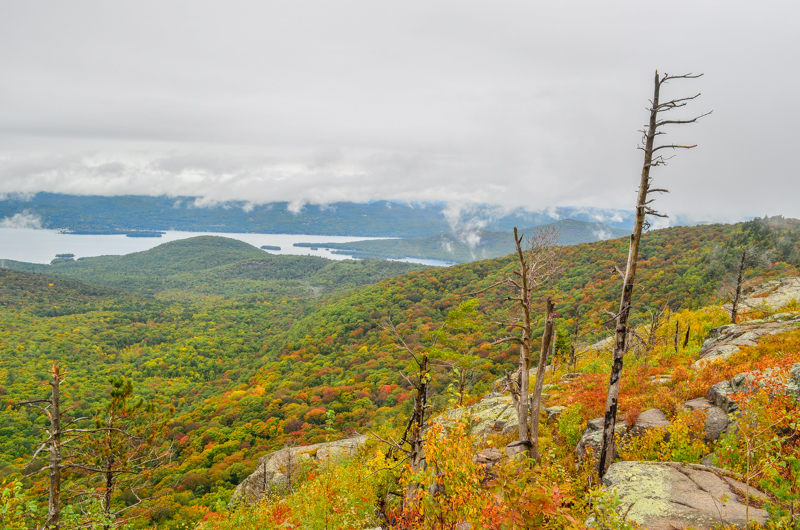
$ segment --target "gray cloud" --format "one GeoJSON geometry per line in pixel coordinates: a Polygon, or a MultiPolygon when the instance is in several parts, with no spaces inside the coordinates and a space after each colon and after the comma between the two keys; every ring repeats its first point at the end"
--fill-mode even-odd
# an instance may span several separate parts
{"type": "MultiPolygon", "coordinates": [[[[686,220],[733,220],[770,213],[800,217],[800,179],[789,155],[797,141],[798,106],[788,104],[800,89],[799,54],[795,28],[800,5],[789,1],[762,3],[678,0],[669,5],[631,0],[606,2],[406,2],[393,4],[345,0],[337,3],[231,2],[224,11],[211,2],[162,2],[53,4],[43,11],[30,3],[5,3],[0,9],[0,99],[0,193],[48,191],[84,194],[140,194],[202,197],[196,207],[237,199],[250,204],[282,200],[299,212],[304,204],[387,199],[406,201],[447,201],[462,213],[473,203],[497,204],[499,208],[543,209],[554,206],[631,208],[641,165],[637,131],[645,121],[653,70],[706,72],[701,80],[667,86],[668,97],[704,92],[689,112],[714,109],[714,114],[696,125],[672,129],[667,139],[700,145],[653,172],[658,184],[672,191],[658,201],[659,209],[686,220]]],[[[470,223],[466,212],[458,222],[470,223]]]]}

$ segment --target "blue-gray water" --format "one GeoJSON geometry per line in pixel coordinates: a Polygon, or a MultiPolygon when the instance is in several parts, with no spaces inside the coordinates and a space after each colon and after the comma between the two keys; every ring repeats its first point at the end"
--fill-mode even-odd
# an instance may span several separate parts
{"type": "MultiPolygon", "coordinates": [[[[21,229],[0,228],[0,258],[33,263],[48,263],[58,254],[74,253],[75,258],[105,255],[120,255],[146,250],[167,242],[202,235],[215,235],[243,241],[257,247],[264,245],[281,246],[281,251],[264,251],[273,254],[312,255],[338,260],[348,259],[349,256],[331,253],[322,246],[314,250],[308,247],[294,247],[293,243],[336,243],[378,238],[283,234],[217,233],[168,231],[160,238],[127,237],[123,235],[86,235],[64,234],[51,230],[19,228],[21,229]]],[[[406,261],[436,266],[443,266],[449,264],[437,260],[405,259],[406,261]]]]}

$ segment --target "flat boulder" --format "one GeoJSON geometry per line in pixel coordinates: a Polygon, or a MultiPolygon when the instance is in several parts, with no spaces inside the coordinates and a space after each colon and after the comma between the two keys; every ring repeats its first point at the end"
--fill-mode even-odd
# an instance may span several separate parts
{"type": "Polygon", "coordinates": [[[690,411],[690,412],[698,410],[706,410],[715,405],[708,400],[704,397],[700,397],[684,402],[683,407],[686,410],[690,411]]]}
{"type": "MultiPolygon", "coordinates": [[[[649,530],[665,530],[684,529],[709,530],[725,524],[744,529],[747,522],[747,508],[744,497],[747,487],[744,483],[723,474],[719,470],[705,466],[674,463],[623,461],[612,464],[603,478],[605,489],[616,491],[620,501],[619,511],[629,520],[649,530]]],[[[766,495],[750,487],[750,493],[755,502],[751,501],[749,509],[749,522],[765,523],[768,516],[766,511],[753,505],[760,505],[767,500],[766,495]]]]}
{"type": "Polygon", "coordinates": [[[642,434],[646,431],[652,429],[668,429],[671,424],[662,410],[653,408],[640,413],[635,424],[634,425],[631,430],[631,434],[637,436],[642,434]]]}

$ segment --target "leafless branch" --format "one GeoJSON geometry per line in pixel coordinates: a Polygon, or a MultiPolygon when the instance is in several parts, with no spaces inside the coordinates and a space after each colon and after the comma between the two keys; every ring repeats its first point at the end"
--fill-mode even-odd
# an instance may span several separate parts
{"type": "Polygon", "coordinates": [[[492,342],[491,345],[498,345],[503,343],[510,342],[522,343],[522,341],[519,337],[513,336],[509,336],[499,339],[498,339],[492,342]]]}

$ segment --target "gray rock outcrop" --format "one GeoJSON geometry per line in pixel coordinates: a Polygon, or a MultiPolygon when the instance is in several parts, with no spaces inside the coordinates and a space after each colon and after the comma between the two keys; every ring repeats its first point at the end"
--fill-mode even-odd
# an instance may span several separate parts
{"type": "MultiPolygon", "coordinates": [[[[617,492],[621,504],[619,510],[630,520],[649,530],[667,530],[691,528],[698,530],[709,530],[720,525],[732,525],[745,528],[747,509],[743,499],[747,486],[741,482],[723,474],[718,470],[704,466],[669,463],[622,461],[612,464],[603,478],[604,487],[617,492]]],[[[750,504],[749,513],[750,521],[764,524],[768,516],[767,512],[750,504]]],[[[762,502],[766,500],[764,494],[750,487],[750,495],[762,502]]]]}
{"type": "Polygon", "coordinates": [[[717,440],[720,436],[726,432],[731,422],[727,412],[704,397],[700,397],[688,401],[683,404],[684,409],[690,411],[705,411],[706,417],[704,427],[704,441],[709,442],[717,440]]]}
{"type": "Polygon", "coordinates": [[[302,462],[312,460],[323,461],[333,457],[346,457],[355,455],[359,448],[366,443],[367,437],[363,435],[341,440],[304,446],[289,447],[270,453],[261,457],[254,472],[240,483],[236,488],[230,503],[242,502],[249,503],[256,502],[262,498],[267,491],[285,486],[299,470],[302,462]]]}
{"type": "Polygon", "coordinates": [[[631,430],[631,435],[642,435],[645,431],[656,428],[665,430],[669,428],[671,424],[662,410],[653,408],[640,413],[635,424],[634,425],[631,430]]]}
{"type": "MultiPolygon", "coordinates": [[[[504,433],[517,432],[519,423],[517,414],[511,395],[493,392],[483,397],[479,402],[471,406],[451,409],[433,420],[446,428],[455,422],[467,417],[471,420],[470,431],[473,436],[481,437],[491,433],[504,433]]],[[[542,393],[542,410],[548,421],[554,421],[566,409],[562,406],[544,407],[549,395],[542,393]]]]}
{"type": "Polygon", "coordinates": [[[708,334],[701,348],[699,359],[691,365],[691,369],[699,369],[709,364],[729,357],[743,346],[754,346],[763,335],[773,335],[795,329],[800,327],[800,312],[776,314],[764,319],[750,321],[739,324],[730,324],[712,329],[708,334]]]}
{"type": "MultiPolygon", "coordinates": [[[[578,461],[581,462],[586,458],[587,452],[591,452],[592,458],[596,460],[599,456],[602,445],[604,421],[603,417],[591,420],[587,423],[587,427],[581,437],[576,447],[575,452],[578,461]]],[[[617,421],[615,427],[615,432],[616,436],[622,436],[626,434],[627,429],[623,422],[617,421]]]]}
{"type": "Polygon", "coordinates": [[[518,426],[517,413],[510,395],[492,392],[488,394],[479,402],[472,406],[453,409],[438,417],[434,421],[446,427],[466,417],[470,417],[471,425],[471,435],[480,436],[493,432],[512,432],[517,430],[518,426]]]}
{"type": "Polygon", "coordinates": [[[770,309],[778,309],[783,307],[793,300],[800,300],[800,277],[786,277],[767,281],[755,287],[752,291],[747,293],[742,304],[745,313],[749,307],[756,307],[763,305],[770,309]]]}
{"type": "Polygon", "coordinates": [[[728,415],[725,411],[718,407],[710,407],[707,411],[706,420],[704,426],[704,440],[707,442],[712,442],[718,440],[722,434],[726,432],[730,424],[730,420],[728,415]]]}

